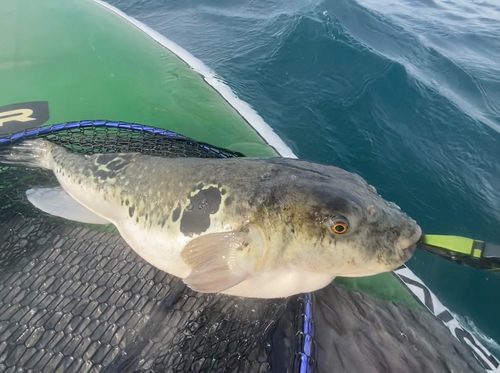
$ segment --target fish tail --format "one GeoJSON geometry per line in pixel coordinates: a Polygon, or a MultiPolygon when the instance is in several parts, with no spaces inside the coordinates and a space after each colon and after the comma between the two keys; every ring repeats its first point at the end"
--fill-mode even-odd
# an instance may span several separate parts
{"type": "Polygon", "coordinates": [[[51,153],[52,143],[44,140],[37,139],[33,140],[25,140],[17,144],[0,149],[0,164],[4,164],[18,166],[52,169],[52,160],[51,153]]]}

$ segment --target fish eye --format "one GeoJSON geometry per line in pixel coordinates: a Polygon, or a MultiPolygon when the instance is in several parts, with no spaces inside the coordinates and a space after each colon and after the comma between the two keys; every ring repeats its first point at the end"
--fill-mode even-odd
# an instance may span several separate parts
{"type": "Polygon", "coordinates": [[[349,229],[349,223],[346,218],[336,217],[330,220],[330,225],[331,231],[335,234],[341,235],[347,233],[349,229]]]}

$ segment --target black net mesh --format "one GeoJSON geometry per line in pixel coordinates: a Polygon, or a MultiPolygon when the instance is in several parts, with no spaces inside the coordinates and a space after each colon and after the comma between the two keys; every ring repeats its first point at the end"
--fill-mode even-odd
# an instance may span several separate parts
{"type": "MultiPolygon", "coordinates": [[[[0,372],[258,372],[277,371],[299,371],[301,366],[311,366],[313,359],[302,352],[304,343],[303,316],[306,299],[301,297],[285,300],[251,300],[219,295],[203,295],[186,288],[181,281],[151,266],[135,254],[113,228],[79,224],[48,215],[32,207],[24,193],[31,187],[58,185],[55,176],[47,170],[0,166],[0,372]]],[[[44,137],[75,151],[85,154],[130,151],[169,157],[236,157],[242,154],[210,146],[169,132],[136,125],[100,121],[72,123],[41,130],[28,131],[16,136],[0,138],[0,148],[5,150],[13,143],[27,138],[44,137]]]]}

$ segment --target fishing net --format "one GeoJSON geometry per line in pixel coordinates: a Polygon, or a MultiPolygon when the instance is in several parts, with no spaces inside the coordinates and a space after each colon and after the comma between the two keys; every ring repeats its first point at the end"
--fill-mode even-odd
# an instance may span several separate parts
{"type": "MultiPolygon", "coordinates": [[[[176,278],[153,267],[136,255],[113,228],[81,224],[48,215],[33,207],[26,199],[25,191],[33,186],[57,186],[56,178],[47,170],[0,166],[0,372],[234,372],[267,372],[273,367],[282,371],[298,371],[298,366],[309,358],[302,352],[302,316],[306,300],[302,297],[286,300],[252,300],[220,295],[203,295],[192,291],[176,278]]],[[[242,154],[195,141],[171,132],[143,126],[100,121],[72,123],[29,131],[0,139],[0,148],[6,149],[14,143],[30,138],[42,137],[77,152],[86,154],[135,151],[163,157],[238,157],[242,154]]]]}
{"type": "MultiPolygon", "coordinates": [[[[0,372],[136,373],[194,372],[348,372],[484,372],[472,354],[434,317],[423,309],[412,309],[400,304],[380,300],[333,284],[317,292],[283,299],[259,300],[193,292],[178,279],[151,266],[134,253],[113,227],[81,224],[51,216],[33,207],[27,200],[25,190],[35,187],[49,187],[59,185],[51,171],[0,165],[0,372]]],[[[242,154],[193,140],[172,132],[134,124],[99,121],[88,121],[41,128],[0,138],[0,152],[7,151],[12,144],[31,138],[42,137],[77,152],[85,154],[134,151],[164,157],[211,157],[218,158],[241,157],[242,154]]]]}

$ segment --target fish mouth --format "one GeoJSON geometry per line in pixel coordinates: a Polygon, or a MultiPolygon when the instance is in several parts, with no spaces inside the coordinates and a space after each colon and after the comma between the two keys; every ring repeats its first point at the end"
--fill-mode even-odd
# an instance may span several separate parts
{"type": "Polygon", "coordinates": [[[416,248],[416,246],[415,244],[408,247],[401,249],[399,255],[401,261],[404,262],[405,262],[412,258],[416,248]]]}
{"type": "Polygon", "coordinates": [[[413,236],[408,239],[405,239],[399,242],[398,246],[399,256],[401,261],[404,262],[408,261],[413,255],[416,249],[416,243],[421,239],[422,233],[421,229],[418,225],[416,231],[413,236]]]}

